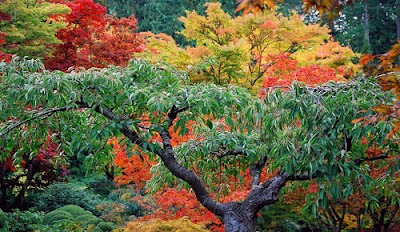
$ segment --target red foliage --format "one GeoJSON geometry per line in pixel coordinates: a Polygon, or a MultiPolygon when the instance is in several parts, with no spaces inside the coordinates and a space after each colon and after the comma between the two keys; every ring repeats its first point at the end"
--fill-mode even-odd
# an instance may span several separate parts
{"type": "Polygon", "coordinates": [[[324,83],[330,81],[340,81],[345,80],[338,75],[340,70],[335,70],[335,69],[323,66],[314,65],[303,67],[299,67],[297,61],[288,57],[290,56],[289,52],[275,56],[271,55],[267,57],[268,63],[267,71],[265,73],[267,77],[264,79],[263,88],[260,92],[261,97],[264,96],[268,88],[275,87],[281,87],[285,88],[291,85],[293,81],[302,82],[308,85],[315,85],[324,83]]]}
{"type": "MultiPolygon", "coordinates": [[[[11,54],[7,54],[0,51],[0,61],[5,60],[6,62],[10,62],[12,57],[12,55],[11,54]]],[[[0,31],[0,45],[6,44],[6,43],[5,39],[6,35],[4,32],[0,31]]],[[[0,11],[0,22],[2,19],[2,14],[0,11]]]]}
{"type": "Polygon", "coordinates": [[[75,0],[68,2],[55,0],[55,2],[66,4],[71,10],[71,14],[66,15],[65,19],[68,24],[67,28],[61,30],[57,33],[57,37],[64,43],[55,47],[55,52],[52,57],[46,58],[46,67],[50,69],[56,69],[65,71],[70,67],[82,67],[86,68],[95,67],[106,67],[109,65],[118,65],[123,66],[127,64],[133,53],[144,51],[144,41],[135,34],[137,21],[134,16],[118,19],[106,15],[106,8],[90,0],[75,0]]]}

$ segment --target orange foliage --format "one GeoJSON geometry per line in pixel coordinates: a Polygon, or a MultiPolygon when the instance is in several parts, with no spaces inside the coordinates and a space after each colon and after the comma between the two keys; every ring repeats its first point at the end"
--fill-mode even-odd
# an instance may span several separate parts
{"type": "Polygon", "coordinates": [[[293,81],[302,82],[308,85],[314,85],[324,83],[330,81],[346,81],[339,74],[337,70],[327,67],[323,66],[313,65],[305,67],[299,67],[297,61],[290,58],[288,53],[275,56],[270,55],[267,59],[269,65],[265,73],[267,77],[264,79],[263,88],[260,92],[260,96],[264,96],[268,88],[276,86],[283,87],[287,87],[292,84],[293,81]]]}
{"type": "MultiPolygon", "coordinates": [[[[115,155],[114,164],[117,167],[122,169],[122,175],[117,176],[114,180],[117,185],[126,185],[131,183],[135,184],[136,188],[140,190],[144,188],[146,181],[150,180],[151,176],[150,171],[151,166],[155,164],[155,162],[150,160],[147,154],[141,153],[141,155],[134,155],[130,157],[127,156],[125,148],[119,144],[117,138],[113,138],[108,141],[108,144],[112,145],[114,150],[115,155]]],[[[140,152],[140,150],[137,151],[140,152]]]]}

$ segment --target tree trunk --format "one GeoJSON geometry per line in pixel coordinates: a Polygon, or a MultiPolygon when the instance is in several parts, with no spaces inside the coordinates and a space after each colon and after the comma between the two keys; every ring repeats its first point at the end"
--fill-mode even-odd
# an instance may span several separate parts
{"type": "Polygon", "coordinates": [[[366,42],[369,49],[371,48],[370,43],[370,39],[369,22],[369,17],[368,6],[368,2],[369,1],[365,0],[364,7],[364,28],[365,26],[364,32],[364,36],[365,42],[366,42]]]}
{"type": "Polygon", "coordinates": [[[108,166],[106,166],[104,171],[105,171],[106,176],[108,181],[111,181],[111,183],[114,179],[114,174],[115,176],[114,170],[114,166],[111,167],[111,168],[108,166]]]}
{"type": "Polygon", "coordinates": [[[382,230],[382,225],[380,224],[374,224],[373,228],[373,232],[381,232],[382,231],[381,228],[382,230]]]}
{"type": "Polygon", "coordinates": [[[400,40],[400,0],[397,0],[396,3],[396,14],[397,18],[396,18],[397,34],[397,40],[400,40]]]}
{"type": "Polygon", "coordinates": [[[228,232],[252,232],[256,231],[256,219],[257,219],[255,210],[247,209],[241,205],[240,204],[236,205],[229,210],[224,214],[224,219],[225,231],[228,232]]]}
{"type": "Polygon", "coordinates": [[[29,185],[30,185],[32,180],[34,176],[34,170],[33,165],[31,162],[28,166],[28,171],[25,182],[21,188],[21,189],[15,200],[14,207],[18,208],[19,209],[23,209],[25,197],[25,194],[29,185]]]}
{"type": "Polygon", "coordinates": [[[0,166],[0,180],[1,194],[2,194],[0,202],[0,208],[4,210],[7,210],[7,190],[6,181],[4,179],[4,172],[1,165],[0,166]]]}

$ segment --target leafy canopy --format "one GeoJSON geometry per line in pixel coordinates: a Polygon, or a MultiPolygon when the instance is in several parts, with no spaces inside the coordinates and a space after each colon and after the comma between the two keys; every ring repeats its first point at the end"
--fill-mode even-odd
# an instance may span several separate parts
{"type": "Polygon", "coordinates": [[[0,14],[3,14],[7,16],[4,20],[0,18],[0,27],[2,32],[6,34],[5,39],[6,44],[2,44],[0,38],[0,51],[7,53],[16,54],[22,56],[29,56],[35,58],[41,57],[42,58],[49,54],[47,46],[61,43],[61,41],[55,36],[57,31],[66,27],[66,26],[61,17],[65,14],[70,12],[70,10],[67,6],[60,4],[55,4],[44,1],[28,0],[24,1],[20,0],[6,0],[1,2],[0,7],[0,14]]]}
{"type": "MultiPolygon", "coordinates": [[[[277,91],[268,92],[264,100],[252,97],[247,90],[236,87],[222,87],[211,84],[201,84],[189,85],[187,75],[167,67],[159,68],[137,60],[133,62],[126,68],[93,69],[77,73],[50,72],[44,69],[42,64],[34,60],[14,60],[9,64],[1,63],[1,133],[2,159],[9,157],[12,151],[37,154],[41,140],[50,130],[62,134],[59,138],[60,148],[68,155],[85,151],[89,153],[89,159],[105,160],[110,148],[106,141],[113,135],[120,138],[122,132],[153,157],[166,147],[151,140],[152,136],[172,126],[183,135],[189,133],[186,124],[189,120],[197,122],[192,128],[197,139],[190,140],[173,149],[177,160],[185,167],[194,170],[210,190],[217,192],[222,189],[220,185],[234,181],[244,181],[239,175],[253,164],[265,160],[267,171],[284,172],[288,175],[306,174],[317,177],[318,183],[322,186],[317,195],[317,199],[310,207],[316,212],[314,205],[327,206],[328,196],[335,199],[348,197],[353,191],[352,184],[361,178],[363,184],[372,188],[368,174],[360,171],[369,168],[369,164],[364,162],[367,145],[361,143],[362,139],[379,144],[385,152],[396,147],[385,141],[385,136],[391,129],[391,124],[383,121],[374,126],[353,124],[351,120],[373,113],[369,106],[384,102],[391,102],[391,96],[381,92],[379,85],[368,79],[358,80],[344,84],[330,83],[320,87],[311,88],[294,85],[287,92],[277,91]],[[171,109],[184,109],[173,123],[167,120],[171,116],[171,109]],[[14,141],[17,139],[26,146],[16,147],[14,141]],[[127,132],[128,128],[136,132],[139,137],[127,132]]],[[[178,181],[161,163],[152,170],[155,174],[148,186],[156,190],[167,182],[178,181]]]]}

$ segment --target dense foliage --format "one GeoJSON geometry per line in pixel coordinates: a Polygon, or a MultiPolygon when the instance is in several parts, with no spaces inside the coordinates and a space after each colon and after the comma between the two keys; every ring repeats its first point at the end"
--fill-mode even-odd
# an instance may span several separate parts
{"type": "Polygon", "coordinates": [[[42,1],[0,0],[0,231],[235,231],[239,232],[258,231],[398,231],[400,220],[399,158],[400,104],[399,68],[400,42],[393,45],[400,34],[399,1],[278,1],[241,0],[235,6],[233,1],[141,1],[46,0],[42,1]]]}

